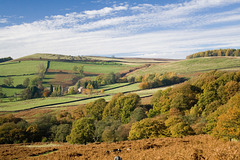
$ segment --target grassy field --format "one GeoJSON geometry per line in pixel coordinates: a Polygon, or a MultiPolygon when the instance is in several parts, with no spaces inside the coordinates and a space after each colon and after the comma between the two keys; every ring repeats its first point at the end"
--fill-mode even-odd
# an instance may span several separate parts
{"type": "Polygon", "coordinates": [[[129,75],[129,76],[133,76],[142,75],[150,73],[158,73],[175,72],[179,74],[189,74],[197,72],[204,72],[216,69],[232,69],[230,68],[236,69],[236,68],[240,69],[240,58],[229,58],[223,57],[219,58],[213,57],[215,58],[200,58],[185,60],[170,63],[163,65],[156,64],[144,69],[136,71],[129,75]]]}
{"type": "Polygon", "coordinates": [[[80,62],[62,62],[52,61],[50,64],[50,69],[59,70],[73,70],[73,68],[76,64],[76,66],[80,65],[84,65],[84,72],[97,73],[106,73],[115,72],[113,73],[124,71],[130,68],[128,67],[130,66],[124,65],[113,64],[105,65],[95,63],[89,64],[88,64],[80,62]]]}
{"type": "MultiPolygon", "coordinates": [[[[13,85],[15,86],[21,84],[23,84],[23,81],[27,78],[32,78],[36,75],[33,75],[37,72],[37,68],[39,64],[45,64],[43,65],[47,66],[47,61],[21,61],[20,63],[17,61],[13,62],[8,62],[0,63],[0,85],[3,84],[4,84],[4,79],[7,79],[7,76],[11,77],[13,80],[13,85]]],[[[3,92],[8,96],[13,96],[14,94],[15,93],[19,93],[23,90],[21,89],[7,88],[3,88],[3,92]]]]}
{"type": "Polygon", "coordinates": [[[122,92],[127,92],[137,90],[139,90],[139,83],[135,83],[127,86],[124,86],[119,88],[108,90],[103,93],[107,94],[114,94],[122,92]]]}
{"type": "MultiPolygon", "coordinates": [[[[157,73],[174,72],[185,75],[190,74],[197,72],[204,72],[215,69],[231,70],[232,69],[236,70],[240,68],[240,58],[213,57],[215,58],[200,58],[178,61],[171,61],[171,63],[167,63],[163,64],[158,60],[151,59],[145,60],[151,62],[159,62],[159,64],[155,64],[143,69],[138,70],[129,75],[130,76],[143,75],[149,73],[157,73]]],[[[71,81],[74,77],[72,70],[74,65],[84,65],[84,71],[88,73],[104,74],[112,72],[118,72],[125,71],[130,69],[129,65],[121,65],[113,63],[105,64],[101,64],[94,62],[70,62],[50,61],[50,68],[51,72],[47,73],[43,81],[43,85],[47,87],[54,81],[60,80],[59,82],[64,83],[68,81],[69,85],[72,85],[73,81],[71,81]],[[55,70],[58,71],[62,70],[64,73],[55,72],[55,70]]],[[[6,62],[0,64],[0,76],[15,75],[20,75],[18,76],[13,76],[14,81],[14,85],[22,84],[24,79],[33,77],[35,75],[23,75],[26,74],[33,74],[37,71],[37,66],[42,63],[47,64],[47,61],[21,61],[20,64],[17,60],[16,62],[6,62]]],[[[11,111],[22,110],[32,108],[38,106],[45,105],[70,101],[88,97],[88,95],[83,95],[80,94],[76,95],[70,95],[62,97],[38,99],[33,99],[33,100],[3,103],[0,104],[0,111],[11,111]]],[[[109,95],[105,97],[108,101],[114,94],[121,92],[134,92],[138,94],[142,97],[146,96],[151,95],[159,89],[145,90],[138,91],[139,89],[139,83],[132,84],[128,85],[127,83],[120,83],[116,84],[102,86],[98,91],[104,88],[105,92],[103,93],[109,95]]],[[[8,96],[13,95],[16,93],[20,93],[23,89],[7,89],[3,88],[3,92],[7,93],[8,96]]],[[[70,103],[63,104],[63,106],[71,105],[75,105],[87,103],[95,99],[90,99],[81,101],[70,103]]],[[[135,59],[120,59],[123,61],[131,62],[135,59]]],[[[6,77],[0,77],[0,83],[1,85],[6,77]]],[[[144,59],[136,59],[136,62],[142,63],[144,59]]],[[[56,55],[50,55],[56,58],[56,55]]]]}
{"type": "Polygon", "coordinates": [[[119,87],[124,86],[130,84],[128,83],[117,83],[115,84],[111,84],[103,86],[100,86],[98,90],[100,91],[101,89],[108,90],[110,89],[119,87]]]}
{"type": "Polygon", "coordinates": [[[27,100],[23,101],[11,102],[5,103],[1,103],[0,107],[0,111],[12,111],[23,110],[33,108],[37,106],[46,105],[56,103],[67,102],[72,100],[76,100],[75,98],[65,97],[51,97],[47,98],[42,98],[27,100]]]}
{"type": "Polygon", "coordinates": [[[3,93],[4,93],[8,96],[13,96],[16,92],[18,94],[22,92],[23,90],[24,89],[14,88],[2,88],[3,93]]]}
{"type": "MultiPolygon", "coordinates": [[[[10,77],[13,79],[13,85],[15,86],[19,84],[23,84],[23,82],[26,78],[30,78],[30,79],[36,76],[34,75],[27,75],[25,76],[14,76],[10,77]]],[[[0,84],[4,84],[4,79],[7,79],[7,77],[0,77],[0,84]]]]}
{"type": "Polygon", "coordinates": [[[37,67],[38,65],[43,63],[46,67],[47,65],[47,61],[21,61],[20,63],[18,62],[8,62],[0,63],[0,76],[17,75],[31,74],[35,74],[37,71],[37,67]]]}
{"type": "Polygon", "coordinates": [[[171,86],[166,86],[168,87],[163,87],[151,89],[142,90],[134,92],[135,93],[139,95],[140,97],[151,96],[152,95],[159,90],[164,90],[170,87],[173,87],[171,86]]]}
{"type": "Polygon", "coordinates": [[[152,89],[137,91],[135,91],[139,89],[138,87],[139,83],[131,84],[127,86],[124,86],[125,83],[120,83],[122,84],[116,85],[117,84],[111,85],[108,86],[113,88],[119,85],[119,88],[112,89],[108,90],[102,94],[98,94],[86,95],[80,94],[68,95],[61,97],[55,97],[41,98],[28,100],[22,101],[11,102],[5,103],[1,103],[0,107],[0,111],[5,111],[3,112],[9,111],[13,111],[24,110],[33,108],[44,105],[50,105],[45,107],[52,107],[52,106],[56,107],[71,106],[89,103],[100,98],[104,98],[107,101],[111,99],[114,94],[121,92],[128,92],[135,93],[139,94],[140,97],[148,96],[154,94],[157,90],[161,89],[165,89],[168,87],[164,87],[152,89]],[[69,102],[71,103],[52,105],[58,103],[63,103],[65,102],[69,102]],[[74,102],[70,102],[75,100],[79,100],[81,101],[74,102]],[[105,96],[103,97],[98,97],[100,96],[105,96]],[[91,99],[86,99],[84,98],[89,98],[91,99]],[[84,100],[81,100],[81,99],[85,99],[84,100]]]}

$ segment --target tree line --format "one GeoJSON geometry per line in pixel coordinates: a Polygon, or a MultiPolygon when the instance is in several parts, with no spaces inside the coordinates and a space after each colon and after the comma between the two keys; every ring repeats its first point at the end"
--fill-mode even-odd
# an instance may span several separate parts
{"type": "Polygon", "coordinates": [[[4,58],[0,58],[0,63],[12,60],[14,59],[11,57],[6,57],[4,58]]]}
{"type": "Polygon", "coordinates": [[[238,49],[221,49],[217,50],[209,50],[201,52],[198,52],[193,54],[186,57],[186,59],[189,59],[201,57],[205,57],[220,56],[232,56],[236,57],[240,56],[240,50],[238,49]]]}
{"type": "Polygon", "coordinates": [[[173,84],[177,84],[185,81],[186,79],[187,78],[177,76],[176,73],[172,72],[168,72],[168,73],[161,74],[157,73],[153,74],[145,74],[147,75],[137,77],[137,79],[136,80],[141,82],[139,86],[140,89],[150,89],[159,87],[168,86],[173,84]]]}

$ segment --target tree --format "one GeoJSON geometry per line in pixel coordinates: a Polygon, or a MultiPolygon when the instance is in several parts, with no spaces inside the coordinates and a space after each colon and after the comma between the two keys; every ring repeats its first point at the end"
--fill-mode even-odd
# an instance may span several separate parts
{"type": "Polygon", "coordinates": [[[193,130],[188,123],[184,122],[181,116],[179,115],[174,115],[170,116],[165,122],[165,126],[166,124],[167,128],[168,126],[171,133],[171,136],[174,137],[180,137],[188,135],[190,135],[194,134],[194,131],[193,130]]]}
{"type": "Polygon", "coordinates": [[[51,136],[51,132],[50,128],[55,125],[58,125],[59,123],[56,118],[56,116],[49,114],[45,114],[47,115],[44,115],[35,120],[32,124],[34,125],[38,125],[37,126],[39,130],[39,133],[38,134],[39,138],[45,138],[43,137],[49,138],[51,136]]]}
{"type": "Polygon", "coordinates": [[[53,90],[53,85],[51,83],[50,88],[50,94],[52,94],[53,90]]]}
{"type": "Polygon", "coordinates": [[[45,88],[43,94],[44,97],[49,97],[51,93],[48,89],[45,88]]]}
{"type": "Polygon", "coordinates": [[[74,64],[73,71],[77,71],[78,67],[75,65],[74,64]]]}
{"type": "Polygon", "coordinates": [[[116,106],[118,99],[119,98],[122,96],[124,96],[124,94],[122,93],[118,93],[117,95],[116,93],[108,103],[104,109],[103,114],[103,119],[104,119],[109,116],[113,116],[115,120],[116,119],[120,119],[120,115],[119,114],[121,110],[118,106],[116,106]]]}
{"type": "Polygon", "coordinates": [[[240,140],[240,108],[238,107],[230,107],[226,113],[219,116],[218,119],[217,125],[214,129],[214,133],[213,133],[216,137],[228,139],[235,139],[240,140]]]}
{"type": "Polygon", "coordinates": [[[100,121],[95,122],[95,126],[96,130],[95,128],[94,139],[96,141],[109,141],[109,137],[107,136],[110,136],[113,142],[114,140],[115,142],[116,138],[115,133],[118,128],[121,124],[120,120],[115,120],[114,117],[110,116],[109,116],[104,119],[100,121]],[[104,139],[102,139],[103,133],[106,129],[109,130],[105,132],[104,135],[105,136],[104,139]],[[108,135],[109,131],[110,129],[112,133],[112,135],[108,135]]]}
{"type": "Polygon", "coordinates": [[[129,94],[125,96],[119,97],[118,101],[117,102],[115,107],[118,108],[120,108],[120,112],[121,120],[122,123],[128,123],[130,120],[131,111],[132,113],[134,110],[138,105],[141,99],[138,94],[132,93],[134,94],[129,94]]]}
{"type": "Polygon", "coordinates": [[[78,73],[80,77],[84,77],[84,66],[82,65],[78,65],[80,66],[75,66],[73,67],[73,71],[78,72],[78,73]]]}
{"type": "Polygon", "coordinates": [[[130,130],[128,139],[130,140],[134,140],[146,138],[150,138],[165,137],[169,135],[167,128],[162,120],[154,118],[146,118],[138,122],[136,122],[132,125],[131,130],[130,130]]]}
{"type": "Polygon", "coordinates": [[[5,85],[9,87],[12,87],[14,82],[13,81],[14,79],[10,77],[8,77],[8,78],[3,80],[5,85]]]}
{"type": "Polygon", "coordinates": [[[70,143],[75,143],[86,144],[88,142],[93,142],[94,140],[94,134],[95,128],[94,123],[94,119],[88,117],[84,117],[84,118],[79,119],[75,121],[74,121],[71,132],[69,136],[67,136],[67,141],[70,143]]]}
{"type": "Polygon", "coordinates": [[[76,92],[74,88],[75,87],[70,87],[68,91],[68,94],[76,94],[76,92]]]}
{"type": "Polygon", "coordinates": [[[5,144],[3,143],[7,144],[14,143],[19,143],[23,142],[26,139],[25,134],[26,136],[25,131],[25,130],[21,128],[20,128],[13,122],[9,122],[11,123],[4,123],[4,124],[0,126],[0,144],[5,144]]]}
{"type": "Polygon", "coordinates": [[[6,94],[3,93],[2,88],[1,86],[0,89],[0,98],[6,98],[6,94]]]}
{"type": "Polygon", "coordinates": [[[52,135],[51,135],[53,140],[55,141],[62,142],[66,142],[66,138],[68,134],[69,135],[71,131],[71,125],[69,124],[59,124],[61,125],[56,125],[52,126],[50,130],[51,130],[52,135]]]}
{"type": "Polygon", "coordinates": [[[112,71],[111,73],[106,74],[104,77],[105,84],[114,84],[116,81],[115,75],[112,71]]]}
{"type": "Polygon", "coordinates": [[[26,87],[28,87],[30,82],[30,79],[29,78],[25,78],[23,82],[23,86],[26,87]]]}
{"type": "MultiPolygon", "coordinates": [[[[219,138],[230,139],[235,139],[240,140],[240,105],[239,107],[240,101],[240,93],[238,93],[233,97],[231,98],[229,102],[225,105],[221,106],[221,111],[218,117],[217,116],[217,121],[216,126],[213,130],[213,135],[219,138]]],[[[219,113],[219,111],[217,112],[219,113]]]]}
{"type": "Polygon", "coordinates": [[[97,120],[101,120],[102,118],[103,112],[106,105],[107,104],[104,98],[101,98],[93,102],[89,103],[86,105],[87,113],[87,114],[91,116],[95,119],[97,120]]]}
{"type": "Polygon", "coordinates": [[[46,68],[44,64],[42,63],[40,63],[37,67],[37,73],[40,79],[43,79],[45,74],[46,68]]]}
{"type": "Polygon", "coordinates": [[[112,128],[108,127],[106,127],[102,134],[102,140],[105,142],[114,142],[115,140],[115,134],[114,136],[115,132],[112,128]]]}
{"type": "Polygon", "coordinates": [[[240,50],[238,49],[235,50],[237,51],[234,51],[233,55],[236,56],[240,56],[240,50]]]}
{"type": "Polygon", "coordinates": [[[131,129],[132,124],[130,123],[126,124],[122,124],[121,126],[117,127],[119,128],[115,131],[116,141],[123,141],[128,140],[129,133],[131,129]]]}
{"type": "Polygon", "coordinates": [[[33,142],[40,141],[41,140],[41,136],[39,135],[40,133],[39,128],[37,124],[32,124],[26,129],[27,137],[28,135],[28,140],[29,142],[33,142]]]}
{"type": "Polygon", "coordinates": [[[136,107],[138,108],[135,108],[133,112],[132,112],[130,117],[130,121],[133,122],[139,121],[145,118],[147,118],[147,114],[146,116],[144,108],[140,107],[136,107]]]}

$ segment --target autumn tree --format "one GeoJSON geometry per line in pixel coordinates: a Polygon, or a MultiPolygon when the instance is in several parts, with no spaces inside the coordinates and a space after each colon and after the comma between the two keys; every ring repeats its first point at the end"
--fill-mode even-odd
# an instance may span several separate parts
{"type": "Polygon", "coordinates": [[[118,107],[120,106],[116,106],[118,101],[118,97],[119,99],[122,95],[123,96],[125,95],[122,93],[118,93],[117,95],[116,93],[108,103],[104,109],[103,114],[103,119],[104,119],[109,116],[113,116],[116,119],[120,119],[119,112],[120,114],[121,108],[118,107]]]}
{"type": "Polygon", "coordinates": [[[165,137],[169,135],[169,132],[166,126],[165,125],[164,121],[160,120],[161,119],[151,118],[146,118],[138,122],[136,122],[132,125],[131,130],[130,130],[128,139],[131,140],[141,139],[146,138],[150,138],[165,137]]]}
{"type": "Polygon", "coordinates": [[[107,103],[106,102],[104,98],[99,98],[101,99],[96,100],[93,102],[91,102],[86,105],[87,113],[89,115],[95,119],[97,120],[101,120],[102,118],[104,109],[107,103]]]}
{"type": "Polygon", "coordinates": [[[122,123],[128,123],[130,120],[131,111],[132,113],[134,110],[138,105],[140,101],[140,99],[139,95],[135,94],[128,94],[128,95],[120,97],[119,98],[117,102],[115,107],[118,108],[120,108],[120,112],[121,120],[122,123]]]}
{"type": "Polygon", "coordinates": [[[194,132],[192,128],[190,127],[189,123],[185,122],[182,117],[181,115],[173,114],[174,115],[170,115],[168,119],[165,121],[165,125],[168,127],[172,137],[182,137],[187,135],[191,135],[195,133],[194,132]]]}
{"type": "Polygon", "coordinates": [[[219,114],[219,117],[217,117],[216,127],[213,130],[213,135],[215,135],[217,137],[227,139],[235,139],[239,140],[240,138],[240,106],[239,108],[240,100],[240,95],[239,93],[232,97],[231,99],[226,105],[222,107],[222,114],[219,114]],[[226,107],[227,109],[227,110],[225,109],[226,107]]]}
{"type": "Polygon", "coordinates": [[[94,123],[94,119],[88,117],[84,117],[84,118],[79,119],[73,122],[73,124],[72,129],[70,135],[67,136],[67,141],[70,143],[74,143],[87,144],[89,142],[93,142],[94,140],[94,134],[95,128],[94,123]]]}

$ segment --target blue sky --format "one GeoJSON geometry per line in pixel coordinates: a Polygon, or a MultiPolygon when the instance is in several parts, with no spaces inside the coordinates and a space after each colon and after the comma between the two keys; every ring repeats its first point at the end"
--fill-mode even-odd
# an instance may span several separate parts
{"type": "Polygon", "coordinates": [[[197,52],[211,49],[228,48],[240,48],[240,0],[139,0],[118,0],[114,1],[106,0],[9,0],[0,0],[0,57],[4,57],[11,56],[15,58],[36,53],[48,53],[72,55],[86,55],[107,56],[128,57],[178,58],[184,58],[188,55],[197,52]]]}

